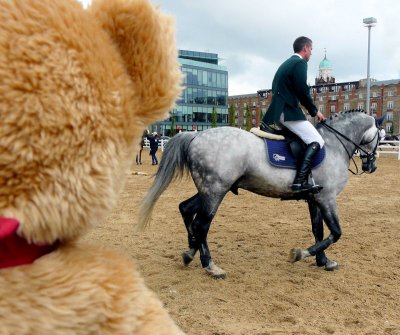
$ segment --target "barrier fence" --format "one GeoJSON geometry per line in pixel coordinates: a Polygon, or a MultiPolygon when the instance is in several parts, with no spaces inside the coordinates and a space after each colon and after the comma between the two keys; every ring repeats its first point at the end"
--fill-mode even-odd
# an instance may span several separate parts
{"type": "MultiPolygon", "coordinates": [[[[162,139],[160,140],[159,141],[159,145],[158,143],[159,150],[160,148],[163,153],[164,149],[164,148],[166,144],[169,141],[167,140],[162,139]]],[[[150,142],[146,137],[144,140],[145,145],[144,143],[144,148],[149,148],[150,146],[150,142]]]]}
{"type": "Polygon", "coordinates": [[[384,140],[379,143],[378,150],[379,155],[382,154],[395,154],[397,155],[397,159],[400,160],[400,141],[388,140],[389,141],[384,140]]]}

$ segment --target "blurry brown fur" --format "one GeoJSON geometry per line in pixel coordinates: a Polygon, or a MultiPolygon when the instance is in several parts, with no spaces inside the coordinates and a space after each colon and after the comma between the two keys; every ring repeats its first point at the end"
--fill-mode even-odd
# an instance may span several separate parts
{"type": "Polygon", "coordinates": [[[18,236],[38,245],[60,242],[60,247],[55,251],[36,260],[33,264],[0,269],[0,334],[181,334],[156,297],[146,288],[130,260],[113,252],[89,245],[79,246],[76,241],[86,231],[104,220],[116,203],[144,127],[157,120],[165,118],[181,91],[181,75],[177,61],[173,21],[145,0],[109,0],[95,1],[87,11],[80,3],[70,0],[0,0],[0,217],[16,218],[20,223],[18,236]]]}

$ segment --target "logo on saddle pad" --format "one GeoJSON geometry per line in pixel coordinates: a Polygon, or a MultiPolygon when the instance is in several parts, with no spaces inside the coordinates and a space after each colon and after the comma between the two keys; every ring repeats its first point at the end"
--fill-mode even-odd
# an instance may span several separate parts
{"type": "MultiPolygon", "coordinates": [[[[293,155],[291,151],[290,147],[286,141],[282,140],[276,140],[264,138],[268,159],[271,164],[277,167],[287,168],[292,169],[296,169],[297,161],[293,155]]],[[[312,168],[316,167],[324,160],[325,156],[325,145],[317,154],[314,159],[312,163],[312,168]]]]}
{"type": "Polygon", "coordinates": [[[286,157],[284,156],[282,156],[276,153],[273,154],[273,159],[276,161],[285,161],[286,159],[286,157]]]}

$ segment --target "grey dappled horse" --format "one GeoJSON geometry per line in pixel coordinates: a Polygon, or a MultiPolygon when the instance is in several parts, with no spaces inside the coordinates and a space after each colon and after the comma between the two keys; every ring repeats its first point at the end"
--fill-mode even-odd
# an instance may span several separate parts
{"type": "MultiPolygon", "coordinates": [[[[263,196],[285,199],[299,199],[290,191],[296,170],[276,167],[270,164],[267,158],[264,141],[250,132],[231,127],[219,127],[200,132],[187,132],[176,135],[168,142],[154,181],[143,201],[139,217],[139,226],[143,227],[147,224],[156,201],[174,178],[182,176],[185,170],[190,172],[199,193],[180,203],[179,208],[188,233],[189,249],[182,254],[184,264],[188,266],[199,249],[202,265],[209,274],[217,278],[224,278],[226,273],[212,261],[207,242],[207,236],[211,222],[227,192],[231,191],[237,194],[237,190],[241,188],[263,196]]],[[[295,262],[309,256],[316,256],[316,264],[330,271],[338,267],[337,262],[327,259],[324,250],[339,239],[341,235],[336,200],[337,195],[343,190],[348,180],[348,172],[349,162],[357,148],[361,153],[362,167],[365,172],[373,173],[376,169],[375,154],[378,142],[378,134],[374,118],[359,111],[352,111],[339,114],[316,126],[325,141],[326,153],[325,160],[312,171],[315,182],[324,188],[317,194],[306,194],[302,196],[308,203],[313,232],[316,243],[307,249],[293,249],[290,254],[290,261],[295,262]],[[331,233],[324,239],[323,220],[331,233]]]]}

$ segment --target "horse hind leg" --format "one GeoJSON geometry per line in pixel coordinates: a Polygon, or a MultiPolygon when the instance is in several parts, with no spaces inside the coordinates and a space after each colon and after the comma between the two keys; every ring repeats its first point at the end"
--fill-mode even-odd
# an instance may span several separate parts
{"type": "Polygon", "coordinates": [[[196,214],[200,209],[201,205],[198,193],[192,197],[184,201],[179,204],[179,209],[185,225],[188,235],[188,241],[189,249],[182,253],[182,260],[184,265],[187,266],[192,262],[196,253],[199,248],[199,242],[196,241],[196,238],[193,232],[192,225],[193,220],[196,214]]]}
{"type": "Polygon", "coordinates": [[[196,240],[200,241],[200,259],[202,266],[205,270],[207,274],[217,279],[224,279],[226,276],[226,272],[215,264],[211,256],[207,241],[207,237],[211,222],[215,214],[208,214],[204,211],[199,212],[193,222],[193,227],[196,240]]]}
{"type": "Polygon", "coordinates": [[[207,239],[208,234],[211,223],[222,200],[226,193],[218,195],[214,193],[212,197],[203,196],[200,201],[201,207],[197,213],[191,225],[192,233],[197,244],[196,246],[200,251],[200,261],[207,274],[217,279],[224,279],[226,276],[226,272],[215,264],[212,259],[210,251],[208,246],[207,239]]]}

